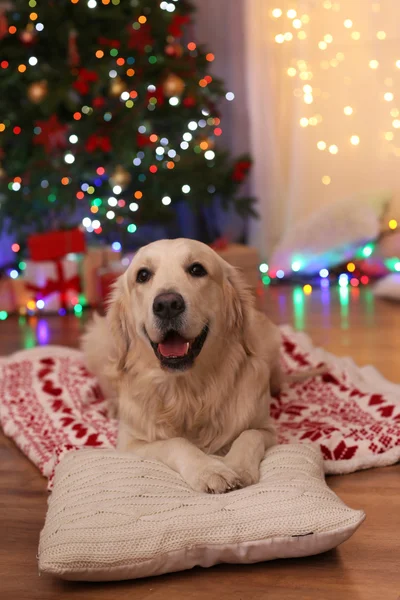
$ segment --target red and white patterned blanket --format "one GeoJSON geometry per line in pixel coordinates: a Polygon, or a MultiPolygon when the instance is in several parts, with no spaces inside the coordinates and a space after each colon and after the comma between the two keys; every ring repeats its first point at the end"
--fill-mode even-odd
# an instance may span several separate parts
{"type": "MultiPolygon", "coordinates": [[[[388,382],[371,367],[358,368],[350,359],[341,359],[315,348],[304,334],[295,333],[289,327],[283,327],[283,362],[285,370],[292,371],[325,363],[329,368],[328,374],[306,382],[291,385],[272,405],[272,417],[276,422],[280,443],[303,442],[318,445],[323,453],[327,473],[347,473],[362,469],[393,464],[400,460],[400,386],[388,382]]],[[[55,466],[66,451],[83,447],[114,447],[116,438],[117,423],[106,416],[106,404],[95,378],[86,370],[81,352],[64,347],[48,346],[18,352],[0,360],[0,422],[4,431],[49,480],[50,487],[55,466]]]]}

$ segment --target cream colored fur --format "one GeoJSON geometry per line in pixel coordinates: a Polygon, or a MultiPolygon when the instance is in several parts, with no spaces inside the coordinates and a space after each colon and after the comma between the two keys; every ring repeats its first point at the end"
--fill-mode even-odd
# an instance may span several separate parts
{"type": "Polygon", "coordinates": [[[181,239],[159,241],[141,249],[116,284],[106,317],[95,317],[83,339],[83,347],[90,370],[97,375],[104,391],[117,408],[119,420],[118,449],[161,461],[177,471],[196,491],[220,493],[257,482],[259,478],[259,465],[267,448],[275,443],[274,431],[269,417],[271,390],[277,391],[282,383],[279,368],[280,332],[265,315],[255,310],[251,293],[247,290],[239,273],[207,246],[195,241],[181,239]],[[184,297],[187,307],[183,336],[191,340],[199,335],[205,324],[209,322],[209,333],[203,348],[193,367],[186,372],[169,372],[162,369],[145,333],[157,344],[161,339],[152,310],[153,300],[159,293],[171,289],[184,297]],[[186,269],[193,262],[202,263],[209,274],[203,278],[190,277],[186,269]],[[149,282],[142,284],[136,282],[136,274],[140,268],[149,268],[154,274],[149,282]]]}

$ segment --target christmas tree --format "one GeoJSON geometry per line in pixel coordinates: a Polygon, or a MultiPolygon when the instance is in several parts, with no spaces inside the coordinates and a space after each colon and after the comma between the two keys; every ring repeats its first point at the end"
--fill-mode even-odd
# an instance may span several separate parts
{"type": "Polygon", "coordinates": [[[0,155],[1,167],[0,226],[12,230],[21,247],[29,233],[60,229],[82,223],[86,230],[110,241],[126,242],[142,224],[165,222],[174,218],[176,204],[186,201],[196,212],[219,197],[224,207],[232,207],[243,216],[253,213],[253,199],[239,196],[239,189],[250,167],[249,156],[232,159],[215,144],[222,133],[217,105],[220,98],[232,99],[233,94],[225,92],[221,81],[207,73],[214,56],[195,43],[191,32],[193,5],[186,0],[15,0],[0,17],[0,78],[2,93],[0,99],[0,155]]]}

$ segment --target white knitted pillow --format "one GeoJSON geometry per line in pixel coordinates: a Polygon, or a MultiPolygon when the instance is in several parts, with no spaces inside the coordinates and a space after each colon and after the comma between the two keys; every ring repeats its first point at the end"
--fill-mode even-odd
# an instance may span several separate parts
{"type": "Polygon", "coordinates": [[[280,558],[312,555],[332,549],[350,537],[365,518],[365,513],[347,507],[325,483],[321,456],[312,446],[292,444],[273,447],[268,451],[261,467],[261,479],[258,484],[222,495],[209,495],[195,492],[173,471],[163,464],[110,450],[82,450],[68,453],[57,468],[45,524],[40,536],[39,553],[39,569],[66,579],[94,581],[117,580],[150,576],[192,568],[197,565],[207,567],[220,563],[250,563],[280,558]]]}

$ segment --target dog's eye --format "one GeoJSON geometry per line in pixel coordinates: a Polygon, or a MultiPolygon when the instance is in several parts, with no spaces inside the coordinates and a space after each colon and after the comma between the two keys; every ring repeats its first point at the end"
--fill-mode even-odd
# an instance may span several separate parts
{"type": "Polygon", "coordinates": [[[203,277],[207,275],[207,272],[205,268],[199,263],[194,263],[189,267],[188,272],[191,276],[196,277],[203,277]]]}
{"type": "Polygon", "coordinates": [[[139,283],[146,283],[151,277],[151,272],[147,269],[140,269],[137,274],[136,281],[139,283]]]}

